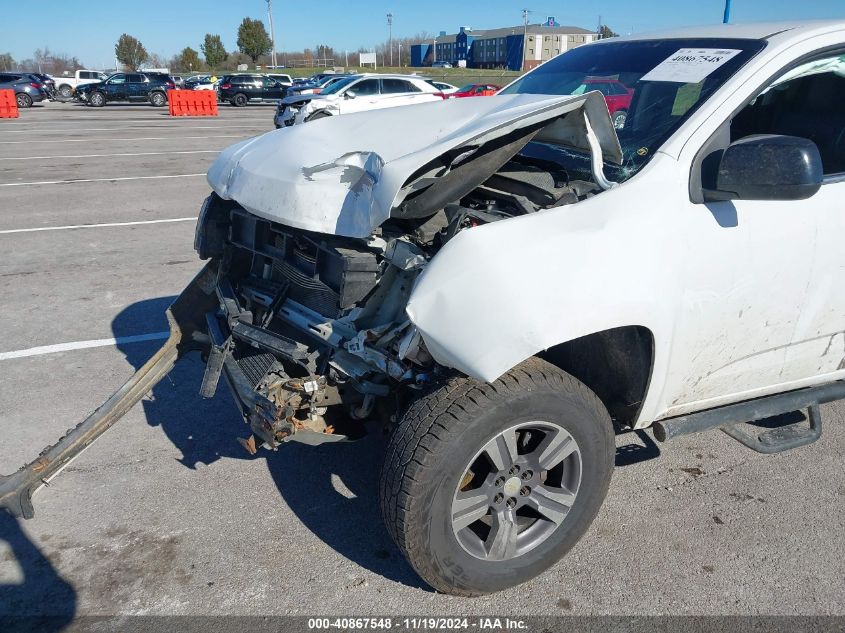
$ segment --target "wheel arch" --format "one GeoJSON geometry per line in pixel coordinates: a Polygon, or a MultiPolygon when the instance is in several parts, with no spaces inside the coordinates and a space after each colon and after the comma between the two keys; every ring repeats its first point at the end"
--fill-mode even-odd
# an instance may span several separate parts
{"type": "Polygon", "coordinates": [[[535,355],[571,375],[591,389],[606,407],[617,429],[633,427],[642,408],[653,374],[655,354],[655,338],[650,329],[639,325],[629,325],[604,330],[559,343],[535,355]]]}

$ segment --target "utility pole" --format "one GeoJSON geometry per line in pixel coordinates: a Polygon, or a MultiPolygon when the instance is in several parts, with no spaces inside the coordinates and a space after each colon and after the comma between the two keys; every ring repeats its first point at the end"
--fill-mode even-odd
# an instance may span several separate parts
{"type": "Polygon", "coordinates": [[[433,63],[437,61],[436,50],[437,39],[435,36],[433,39],[433,63]]]}
{"type": "Polygon", "coordinates": [[[271,63],[274,68],[277,66],[276,48],[276,44],[273,21],[272,12],[272,0],[267,0],[268,8],[268,14],[272,46],[271,57],[271,63]]]}
{"type": "Polygon", "coordinates": [[[728,23],[729,23],[730,18],[731,4],[731,0],[725,0],[725,6],[723,18],[723,23],[727,24],[728,23]]]}
{"type": "Polygon", "coordinates": [[[393,60],[392,37],[393,13],[387,13],[387,22],[389,29],[389,38],[390,60],[390,66],[393,67],[393,60]]]}
{"type": "Polygon", "coordinates": [[[529,15],[529,9],[522,9],[524,27],[523,42],[523,57],[521,70],[524,72],[525,71],[528,41],[527,36],[527,30],[529,15]]]}

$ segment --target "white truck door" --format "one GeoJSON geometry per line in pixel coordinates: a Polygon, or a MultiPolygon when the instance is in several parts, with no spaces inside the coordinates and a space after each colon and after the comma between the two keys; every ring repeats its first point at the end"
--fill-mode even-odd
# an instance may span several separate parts
{"type": "Polygon", "coordinates": [[[742,201],[689,203],[684,212],[689,214],[688,234],[684,237],[689,255],[685,264],[683,297],[675,332],[670,370],[664,395],[668,415],[815,384],[845,375],[845,184],[845,106],[840,95],[845,94],[845,56],[827,54],[790,68],[768,85],[729,121],[730,142],[755,134],[777,134],[809,138],[819,147],[826,179],[818,193],[803,201],[742,201]]]}

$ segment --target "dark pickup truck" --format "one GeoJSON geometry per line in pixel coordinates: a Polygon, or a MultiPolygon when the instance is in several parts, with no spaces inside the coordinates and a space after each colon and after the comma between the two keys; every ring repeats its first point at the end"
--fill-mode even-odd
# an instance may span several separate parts
{"type": "Polygon", "coordinates": [[[74,96],[88,105],[95,107],[103,107],[107,102],[124,101],[147,101],[154,106],[161,107],[167,104],[167,91],[176,88],[175,83],[170,76],[160,73],[117,73],[100,82],[85,84],[77,87],[74,92],[74,96]]]}

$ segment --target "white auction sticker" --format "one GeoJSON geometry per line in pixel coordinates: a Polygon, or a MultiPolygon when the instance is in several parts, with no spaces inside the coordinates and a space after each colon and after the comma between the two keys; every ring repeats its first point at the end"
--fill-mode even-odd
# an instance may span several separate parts
{"type": "Polygon", "coordinates": [[[642,77],[639,81],[657,81],[687,83],[699,83],[719,67],[742,51],[735,49],[696,48],[685,48],[678,50],[642,77]]]}

